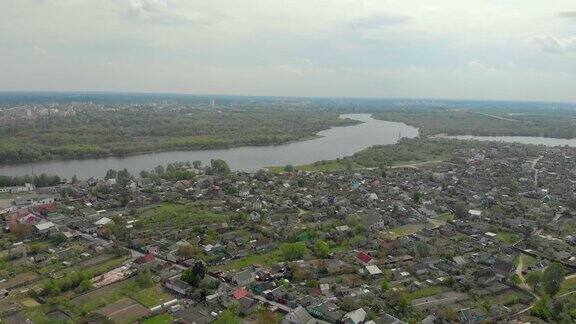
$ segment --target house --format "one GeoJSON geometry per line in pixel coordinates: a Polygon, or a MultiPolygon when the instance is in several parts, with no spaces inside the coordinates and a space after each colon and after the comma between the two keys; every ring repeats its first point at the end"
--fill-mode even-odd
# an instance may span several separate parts
{"type": "Polygon", "coordinates": [[[452,259],[455,265],[461,267],[467,264],[468,263],[466,259],[462,256],[454,256],[452,259]]]}
{"type": "Polygon", "coordinates": [[[330,301],[326,301],[314,306],[307,307],[307,311],[315,317],[330,323],[337,323],[341,320],[345,313],[334,303],[330,301]]]}
{"type": "Polygon", "coordinates": [[[27,212],[24,212],[26,213],[22,215],[17,217],[17,222],[21,224],[34,225],[39,223],[43,220],[42,219],[35,215],[31,213],[27,212]]]}
{"type": "Polygon", "coordinates": [[[515,267],[513,263],[511,262],[500,259],[496,259],[496,260],[492,268],[496,274],[503,276],[507,278],[511,277],[515,271],[515,267]]]}
{"type": "Polygon", "coordinates": [[[337,226],[336,229],[337,231],[342,232],[349,232],[351,230],[349,226],[347,225],[340,225],[342,226],[337,226]]]}
{"type": "Polygon", "coordinates": [[[34,191],[35,187],[32,183],[26,183],[22,186],[2,187],[0,187],[0,193],[11,193],[13,194],[18,193],[29,192],[34,191]]]}
{"type": "Polygon", "coordinates": [[[38,235],[43,235],[48,234],[51,230],[55,229],[55,224],[51,222],[44,222],[34,225],[34,232],[38,235]]]}
{"type": "Polygon", "coordinates": [[[152,254],[147,254],[138,257],[134,260],[134,264],[137,268],[138,267],[151,262],[155,260],[155,256],[152,254]]]}
{"type": "Polygon", "coordinates": [[[71,230],[63,232],[64,237],[68,240],[80,237],[80,232],[75,230],[71,230]]]}
{"type": "Polygon", "coordinates": [[[266,291],[265,293],[265,297],[269,300],[275,301],[282,304],[286,304],[287,302],[287,298],[288,292],[286,288],[282,286],[280,286],[270,291],[266,291]]]}
{"type": "Polygon", "coordinates": [[[259,282],[254,285],[252,289],[254,293],[258,294],[262,294],[267,291],[272,290],[275,288],[276,288],[276,284],[272,281],[265,281],[263,282],[259,282]]]}
{"type": "Polygon", "coordinates": [[[476,281],[477,282],[482,285],[487,285],[496,280],[496,274],[493,270],[489,268],[484,268],[486,269],[481,269],[476,271],[472,273],[472,275],[476,281]]]}
{"type": "Polygon", "coordinates": [[[367,313],[362,309],[364,308],[360,308],[358,309],[353,311],[345,314],[342,319],[343,324],[359,324],[363,323],[366,317],[367,313]]]}
{"type": "Polygon", "coordinates": [[[238,286],[246,286],[250,284],[255,281],[256,277],[255,273],[250,269],[246,269],[235,274],[232,278],[232,283],[238,286]]]}
{"type": "Polygon", "coordinates": [[[233,295],[234,299],[239,300],[240,300],[248,296],[248,292],[245,287],[239,287],[241,288],[237,288],[233,293],[233,295]]]}
{"type": "Polygon", "coordinates": [[[366,265],[370,264],[373,260],[373,259],[371,256],[364,252],[359,252],[356,254],[356,258],[363,264],[366,265]]]}
{"type": "Polygon", "coordinates": [[[111,219],[107,217],[103,217],[94,223],[94,225],[99,226],[103,226],[113,221],[111,219]]]}
{"type": "Polygon", "coordinates": [[[191,285],[184,281],[176,278],[176,279],[167,280],[165,284],[166,287],[171,290],[179,294],[183,295],[187,295],[194,289],[191,285]]]}
{"type": "Polygon", "coordinates": [[[318,321],[308,313],[304,307],[300,306],[298,306],[298,307],[286,315],[282,321],[282,324],[314,324],[318,323],[318,321]]]}
{"type": "Polygon", "coordinates": [[[373,324],[371,323],[377,324],[375,323],[382,324],[402,324],[406,323],[397,318],[393,316],[386,313],[383,313],[385,314],[379,316],[375,321],[369,321],[364,324],[373,324]]]}
{"type": "Polygon", "coordinates": [[[369,265],[367,266],[366,267],[366,271],[372,276],[378,276],[382,274],[383,273],[379,267],[375,265],[369,265]]]}
{"type": "Polygon", "coordinates": [[[245,297],[239,300],[239,310],[242,315],[247,316],[253,313],[256,309],[258,305],[258,301],[255,300],[249,297],[245,297]]]}
{"type": "Polygon", "coordinates": [[[481,217],[482,213],[482,211],[478,210],[470,209],[468,212],[470,216],[474,218],[478,218],[481,217]]]}

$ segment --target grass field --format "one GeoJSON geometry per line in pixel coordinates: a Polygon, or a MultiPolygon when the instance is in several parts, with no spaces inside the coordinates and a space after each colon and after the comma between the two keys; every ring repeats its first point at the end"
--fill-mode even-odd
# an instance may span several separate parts
{"type": "Polygon", "coordinates": [[[560,292],[558,293],[559,295],[573,291],[575,291],[576,289],[576,277],[564,281],[561,286],[560,292]]]}
{"type": "Polygon", "coordinates": [[[172,298],[169,294],[165,293],[159,285],[157,285],[150,288],[142,289],[137,289],[134,291],[127,292],[127,295],[143,305],[149,308],[153,307],[168,301],[172,298]]]}
{"type": "Polygon", "coordinates": [[[512,244],[516,242],[518,239],[518,235],[514,233],[503,231],[498,231],[496,234],[496,238],[504,243],[508,244],[512,244]]]}
{"type": "MultiPolygon", "coordinates": [[[[295,166],[294,167],[295,170],[304,171],[340,171],[345,170],[349,167],[341,161],[335,160],[330,160],[328,161],[321,161],[310,164],[295,166]]],[[[285,171],[283,166],[273,166],[271,167],[267,167],[268,170],[273,173],[280,173],[285,171]]],[[[352,162],[349,166],[353,169],[360,169],[364,167],[356,163],[352,162]]]]}
{"type": "Polygon", "coordinates": [[[142,321],[141,323],[144,324],[165,324],[172,323],[174,319],[174,318],[171,314],[167,313],[162,313],[164,314],[159,314],[147,319],[142,321]]]}
{"type": "Polygon", "coordinates": [[[483,299],[492,304],[501,304],[506,306],[510,306],[520,302],[528,302],[534,298],[530,295],[514,290],[509,290],[504,292],[497,295],[491,296],[489,298],[483,299]]]}
{"type": "Polygon", "coordinates": [[[102,307],[115,302],[119,300],[124,296],[124,292],[127,286],[135,284],[133,278],[125,281],[117,283],[112,284],[108,286],[93,291],[72,300],[73,303],[78,307],[81,312],[86,314],[91,312],[102,307]]]}
{"type": "Polygon", "coordinates": [[[142,217],[141,221],[144,229],[156,230],[159,229],[179,229],[183,230],[196,225],[221,222],[225,222],[229,220],[229,216],[222,213],[214,213],[211,208],[191,203],[183,205],[182,204],[164,203],[157,206],[149,217],[142,217]]]}
{"type": "Polygon", "coordinates": [[[280,260],[280,251],[276,250],[267,253],[257,254],[250,255],[241,259],[233,260],[223,265],[216,267],[220,270],[236,270],[241,269],[254,264],[267,265],[271,265],[271,264],[280,260]]]}
{"type": "Polygon", "coordinates": [[[403,236],[407,236],[415,233],[423,229],[428,225],[428,229],[437,227],[446,224],[450,220],[454,218],[454,215],[451,213],[443,213],[431,219],[429,223],[416,223],[399,226],[389,229],[383,231],[383,236],[386,238],[395,238],[403,236]]]}
{"type": "Polygon", "coordinates": [[[419,299],[420,298],[427,297],[442,293],[450,290],[450,288],[445,286],[430,286],[425,288],[411,292],[407,293],[407,296],[409,300],[419,299]]]}
{"type": "Polygon", "coordinates": [[[425,227],[425,223],[416,223],[414,224],[409,224],[400,226],[387,230],[384,231],[384,236],[389,238],[393,238],[410,235],[415,233],[421,230],[425,227]]]}

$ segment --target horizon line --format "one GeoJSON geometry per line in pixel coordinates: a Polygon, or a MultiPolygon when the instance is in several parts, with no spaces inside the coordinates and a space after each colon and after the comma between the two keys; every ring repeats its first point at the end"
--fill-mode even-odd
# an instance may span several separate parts
{"type": "Polygon", "coordinates": [[[210,94],[178,92],[158,92],[136,91],[93,90],[0,90],[0,95],[5,94],[81,94],[104,95],[135,95],[174,96],[217,97],[276,98],[313,99],[354,99],[377,100],[426,100],[449,101],[487,102],[534,103],[561,104],[576,105],[576,101],[554,101],[538,100],[516,99],[483,99],[461,98],[429,97],[414,97],[390,96],[386,97],[372,96],[308,96],[286,95],[264,95],[242,94],[210,94]]]}

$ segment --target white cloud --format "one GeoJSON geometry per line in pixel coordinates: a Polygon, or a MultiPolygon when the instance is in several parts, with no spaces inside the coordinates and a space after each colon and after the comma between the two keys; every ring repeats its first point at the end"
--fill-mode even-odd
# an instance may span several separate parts
{"type": "Polygon", "coordinates": [[[383,14],[379,15],[373,15],[359,18],[355,19],[350,23],[350,27],[363,29],[368,28],[377,28],[397,25],[409,22],[409,17],[401,15],[383,14]]]}
{"type": "Polygon", "coordinates": [[[0,0],[0,71],[0,90],[91,90],[126,90],[204,93],[224,93],[286,95],[384,96],[489,97],[520,99],[539,95],[556,96],[558,100],[576,100],[576,93],[565,85],[575,82],[576,69],[573,9],[573,0],[543,1],[539,0],[477,1],[447,0],[428,1],[414,0],[127,0],[0,0]],[[551,89],[543,92],[533,91],[539,87],[551,89]],[[545,84],[527,72],[547,80],[545,84]]]}
{"type": "Polygon", "coordinates": [[[544,37],[536,37],[534,40],[535,42],[540,48],[544,52],[557,54],[561,53],[576,52],[576,37],[566,37],[562,38],[551,36],[546,36],[544,37]]]}

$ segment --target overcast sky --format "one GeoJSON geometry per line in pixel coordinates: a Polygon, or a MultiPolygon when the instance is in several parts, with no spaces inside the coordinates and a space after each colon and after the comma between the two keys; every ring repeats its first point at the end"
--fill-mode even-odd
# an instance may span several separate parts
{"type": "Polygon", "coordinates": [[[0,0],[0,90],[116,91],[169,92],[175,93],[316,96],[429,97],[446,98],[576,101],[576,1],[570,0],[201,0],[0,0]]]}

